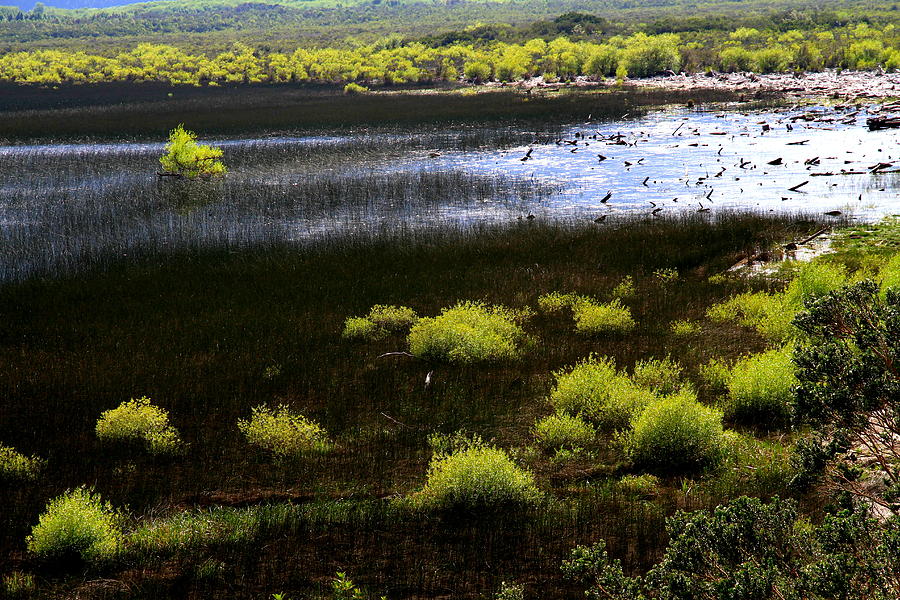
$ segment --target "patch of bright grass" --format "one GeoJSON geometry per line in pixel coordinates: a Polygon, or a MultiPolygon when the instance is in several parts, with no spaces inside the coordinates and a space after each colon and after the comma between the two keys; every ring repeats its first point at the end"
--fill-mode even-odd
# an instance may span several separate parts
{"type": "Polygon", "coordinates": [[[789,426],[792,411],[791,404],[793,396],[792,388],[798,383],[795,374],[795,367],[792,361],[793,346],[787,345],[781,348],[749,356],[737,362],[732,368],[727,382],[728,398],[725,409],[727,418],[735,422],[760,426],[773,429],[789,426]]]}
{"type": "Polygon", "coordinates": [[[517,359],[520,355],[527,335],[517,322],[522,315],[504,307],[486,305],[482,303],[467,301],[445,309],[438,317],[420,319],[411,329],[408,337],[410,352],[417,357],[433,360],[463,363],[484,362],[517,359]]]}
{"type": "Polygon", "coordinates": [[[278,459],[294,459],[308,453],[327,453],[333,446],[327,434],[318,423],[292,411],[286,405],[280,405],[275,408],[264,406],[258,406],[252,409],[252,417],[248,420],[242,419],[238,421],[238,426],[249,444],[256,446],[272,454],[278,459]]]}
{"type": "Polygon", "coordinates": [[[135,440],[142,441],[151,454],[173,454],[181,450],[183,443],[176,429],[169,424],[167,410],[151,405],[151,400],[145,396],[124,402],[117,407],[103,412],[98,420],[95,428],[97,436],[103,441],[122,441],[135,440]]]}
{"type": "Polygon", "coordinates": [[[81,486],[50,501],[27,539],[28,551],[43,559],[61,558],[70,555],[78,555],[87,562],[100,563],[114,558],[120,551],[123,539],[121,526],[122,518],[109,502],[104,502],[99,495],[81,486]]]}
{"type": "Polygon", "coordinates": [[[597,304],[585,301],[576,303],[573,307],[573,314],[575,321],[575,329],[578,333],[587,334],[617,334],[626,333],[634,329],[635,325],[630,309],[622,305],[617,298],[609,303],[597,304]]]}
{"type": "Polygon", "coordinates": [[[583,447],[594,443],[596,436],[596,430],[588,423],[579,417],[566,414],[553,414],[538,421],[533,428],[533,433],[539,445],[546,450],[561,448],[570,448],[583,447]]]}

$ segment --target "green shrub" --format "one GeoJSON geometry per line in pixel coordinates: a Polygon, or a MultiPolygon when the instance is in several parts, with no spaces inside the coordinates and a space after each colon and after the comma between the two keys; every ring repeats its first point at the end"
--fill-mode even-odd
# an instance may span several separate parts
{"type": "Polygon", "coordinates": [[[491,66],[485,62],[481,61],[471,61],[464,64],[464,75],[466,79],[476,82],[484,82],[489,80],[491,76],[491,66]]]}
{"type": "Polygon", "coordinates": [[[632,298],[636,295],[636,291],[633,278],[629,275],[624,277],[616,286],[612,291],[611,294],[613,298],[624,299],[632,298]]]}
{"type": "Polygon", "coordinates": [[[49,559],[65,557],[75,554],[88,562],[94,563],[108,561],[117,555],[122,544],[121,517],[108,502],[103,502],[100,496],[81,486],[50,501],[27,539],[28,550],[40,558],[49,559]]]}
{"type": "Polygon", "coordinates": [[[637,33],[630,37],[620,60],[631,77],[648,77],[667,70],[678,71],[681,65],[681,56],[678,49],[679,37],[674,34],[667,34],[648,36],[642,33],[637,33]]]}
{"type": "Polygon", "coordinates": [[[555,372],[556,384],[550,395],[550,403],[558,413],[579,416],[607,430],[623,429],[627,427],[633,415],[657,398],[653,392],[639,386],[624,374],[617,372],[612,359],[592,357],[576,365],[569,372],[555,372]]]}
{"type": "Polygon", "coordinates": [[[346,319],[342,336],[347,339],[355,339],[376,340],[384,338],[390,333],[400,331],[410,327],[419,319],[416,313],[408,307],[388,305],[374,305],[365,317],[350,317],[346,319]]]}
{"type": "Polygon", "coordinates": [[[436,432],[429,434],[427,438],[427,442],[429,446],[436,455],[441,454],[450,454],[457,451],[464,450],[475,447],[485,447],[489,445],[476,433],[468,433],[462,429],[450,434],[436,432]]]}
{"type": "Polygon", "coordinates": [[[651,498],[657,495],[661,481],[655,476],[650,474],[641,474],[639,475],[628,475],[624,476],[617,482],[614,489],[619,493],[628,497],[639,498],[651,498]]]}
{"type": "Polygon", "coordinates": [[[0,597],[9,598],[31,597],[34,593],[36,587],[33,575],[19,571],[14,571],[3,577],[3,586],[0,592],[0,597]]]}
{"type": "Polygon", "coordinates": [[[900,254],[896,254],[885,264],[881,268],[879,272],[880,288],[880,294],[883,299],[888,289],[900,287],[900,254]]]}
{"type": "Polygon", "coordinates": [[[416,496],[417,502],[423,506],[435,508],[485,508],[500,507],[512,504],[525,505],[537,502],[542,497],[531,473],[516,466],[503,450],[492,447],[472,447],[447,454],[436,454],[429,465],[426,485],[416,496]]]}
{"type": "Polygon", "coordinates": [[[224,154],[220,148],[196,144],[197,136],[192,132],[185,130],[183,125],[180,125],[170,132],[169,140],[165,149],[166,153],[158,160],[165,172],[190,179],[223,175],[227,172],[223,162],[216,160],[224,154]]]}
{"type": "Polygon", "coordinates": [[[524,600],[525,596],[524,592],[525,590],[524,586],[520,584],[511,584],[503,581],[497,594],[495,595],[494,600],[524,600]]]}
{"type": "Polygon", "coordinates": [[[631,431],[623,436],[624,448],[629,457],[639,466],[664,471],[679,471],[695,469],[714,464],[721,459],[724,442],[721,411],[707,407],[697,402],[693,393],[684,390],[678,394],[661,398],[648,405],[643,411],[633,417],[631,431]]]}
{"type": "Polygon", "coordinates": [[[596,304],[592,302],[579,302],[573,308],[576,332],[588,334],[623,333],[633,330],[635,324],[630,309],[622,305],[620,301],[616,299],[609,303],[603,304],[596,304]]]}
{"type": "Polygon", "coordinates": [[[714,305],[708,309],[707,316],[716,322],[733,321],[741,325],[754,328],[766,338],[776,341],[781,341],[789,338],[795,334],[795,330],[791,324],[795,312],[786,306],[783,294],[770,294],[762,292],[740,294],[720,303],[714,305]]]}
{"type": "Polygon", "coordinates": [[[464,363],[505,360],[518,358],[526,335],[516,321],[522,316],[504,307],[489,307],[479,302],[462,302],[451,308],[444,309],[439,316],[432,318],[422,318],[411,329],[408,338],[411,353],[419,358],[464,363]]]}
{"type": "Polygon", "coordinates": [[[308,453],[326,453],[333,447],[327,435],[319,424],[291,411],[289,407],[281,405],[273,409],[265,406],[253,407],[250,420],[238,420],[238,427],[250,444],[261,448],[271,453],[278,459],[289,459],[296,458],[308,453]]]}
{"type": "Polygon", "coordinates": [[[351,82],[345,85],[342,92],[346,95],[355,95],[364,94],[368,92],[369,88],[355,83],[351,82]]]}
{"type": "Polygon", "coordinates": [[[653,271],[653,278],[661,285],[668,286],[678,281],[679,277],[679,273],[677,269],[673,268],[661,268],[653,271]]]}
{"type": "Polygon", "coordinates": [[[682,378],[683,372],[682,367],[668,357],[661,359],[651,359],[638,361],[633,369],[632,380],[638,385],[652,390],[660,395],[669,395],[677,392],[685,386],[682,378]]]}
{"type": "Polygon", "coordinates": [[[36,478],[43,465],[43,461],[35,456],[29,457],[24,455],[12,448],[0,444],[0,481],[7,480],[31,480],[36,478]]]}
{"type": "Polygon", "coordinates": [[[540,420],[535,424],[533,432],[540,445],[545,449],[553,449],[566,447],[571,449],[592,444],[596,435],[595,429],[579,417],[566,414],[554,414],[540,420]]]}
{"type": "Polygon", "coordinates": [[[723,359],[717,358],[713,358],[707,363],[699,367],[699,374],[702,381],[714,392],[725,392],[731,376],[731,365],[723,359]]]}
{"type": "Polygon", "coordinates": [[[168,424],[168,411],[152,405],[150,398],[142,397],[124,402],[119,407],[102,412],[96,426],[97,437],[105,441],[142,441],[151,454],[172,454],[182,449],[183,444],[176,429],[168,424]]]}
{"type": "Polygon", "coordinates": [[[792,361],[793,348],[789,345],[781,348],[750,356],[736,363],[732,369],[728,382],[728,401],[726,405],[726,414],[729,419],[741,423],[768,426],[775,428],[786,426],[790,422],[793,393],[793,387],[798,383],[794,374],[795,367],[792,361]]]}
{"type": "Polygon", "coordinates": [[[688,320],[678,320],[670,323],[670,331],[675,337],[686,338],[694,336],[700,333],[700,327],[697,322],[688,320]]]}
{"type": "Polygon", "coordinates": [[[828,293],[837,289],[847,283],[847,275],[845,270],[842,266],[820,261],[814,261],[805,265],[798,271],[785,292],[785,303],[796,311],[802,309],[805,302],[822,297],[828,293]]]}
{"type": "Polygon", "coordinates": [[[570,309],[577,303],[588,300],[587,298],[571,293],[563,293],[554,291],[543,295],[538,298],[538,306],[541,311],[549,313],[553,313],[561,311],[565,309],[570,309]]]}

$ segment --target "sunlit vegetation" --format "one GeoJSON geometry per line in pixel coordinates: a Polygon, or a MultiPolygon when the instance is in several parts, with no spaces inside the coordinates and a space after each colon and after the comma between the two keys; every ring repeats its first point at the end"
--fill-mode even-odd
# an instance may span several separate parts
{"type": "Polygon", "coordinates": [[[439,316],[422,318],[413,325],[408,336],[410,351],[415,356],[430,360],[466,363],[516,359],[522,352],[527,336],[519,324],[528,313],[517,312],[501,306],[488,306],[482,303],[467,301],[443,310],[439,316]]]}
{"type": "Polygon", "coordinates": [[[766,31],[744,27],[706,39],[702,53],[695,35],[676,33],[613,35],[601,40],[560,36],[548,39],[456,41],[438,45],[399,38],[388,43],[324,48],[302,47],[278,53],[236,41],[228,50],[214,54],[194,51],[174,45],[145,43],[113,54],[94,54],[84,48],[77,51],[48,49],[7,53],[0,57],[0,81],[47,85],[67,83],[132,82],[158,81],[177,85],[268,84],[309,82],[343,84],[346,94],[366,93],[366,86],[463,80],[478,83],[490,81],[511,82],[539,75],[549,80],[568,80],[580,75],[591,78],[644,77],[683,69],[770,72],[792,70],[818,70],[826,67],[870,69],[880,66],[889,70],[900,67],[900,36],[893,24],[878,27],[864,23],[833,29],[766,31]]]}
{"type": "Polygon", "coordinates": [[[332,449],[333,445],[324,429],[317,423],[291,410],[288,406],[281,405],[273,409],[266,406],[259,406],[252,409],[252,414],[249,420],[238,420],[238,427],[248,443],[269,452],[277,459],[284,460],[295,459],[310,453],[324,453],[332,449]]]}
{"type": "Polygon", "coordinates": [[[416,312],[408,307],[388,305],[374,305],[365,317],[350,317],[345,320],[342,336],[348,339],[355,339],[374,340],[381,339],[393,333],[409,329],[418,319],[416,312]]]}
{"type": "Polygon", "coordinates": [[[177,453],[182,449],[183,443],[177,430],[169,424],[168,411],[153,405],[148,397],[142,397],[124,402],[117,407],[103,412],[96,424],[96,433],[98,438],[105,441],[136,441],[142,443],[150,453],[160,455],[177,453]]]}
{"type": "Polygon", "coordinates": [[[90,563],[103,563],[115,557],[121,549],[122,539],[122,517],[94,491],[80,486],[50,501],[34,527],[27,541],[28,551],[43,559],[70,559],[77,556],[90,563]]]}
{"type": "Polygon", "coordinates": [[[165,149],[165,153],[159,160],[165,174],[178,176],[189,179],[203,178],[224,175],[227,170],[224,164],[219,160],[224,152],[219,148],[197,144],[197,137],[195,133],[185,130],[183,125],[180,125],[170,132],[169,139],[165,149]]]}
{"type": "Polygon", "coordinates": [[[29,480],[37,477],[41,469],[43,461],[39,458],[34,456],[30,457],[25,455],[13,448],[0,444],[0,481],[23,480],[29,480]]]}
{"type": "Polygon", "coordinates": [[[794,373],[795,367],[792,361],[793,346],[787,345],[781,348],[750,356],[738,361],[727,376],[728,399],[726,405],[726,414],[729,419],[738,423],[751,424],[773,429],[790,425],[792,414],[793,388],[797,383],[794,373]]]}

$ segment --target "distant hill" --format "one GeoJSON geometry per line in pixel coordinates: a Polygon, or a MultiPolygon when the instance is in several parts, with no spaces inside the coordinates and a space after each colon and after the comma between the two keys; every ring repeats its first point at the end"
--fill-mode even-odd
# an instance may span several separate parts
{"type": "MultiPolygon", "coordinates": [[[[47,0],[42,3],[49,7],[68,9],[101,8],[146,2],[148,0],[47,0]]],[[[19,8],[24,11],[31,11],[38,0],[5,0],[3,4],[7,6],[14,6],[19,8]]]]}

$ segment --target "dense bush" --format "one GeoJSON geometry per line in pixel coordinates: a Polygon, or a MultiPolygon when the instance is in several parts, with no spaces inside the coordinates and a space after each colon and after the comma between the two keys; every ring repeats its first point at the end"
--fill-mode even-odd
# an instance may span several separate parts
{"type": "Polygon", "coordinates": [[[623,333],[630,331],[636,326],[630,310],[622,305],[620,300],[616,299],[611,302],[602,304],[585,301],[576,303],[573,307],[573,313],[576,331],[587,334],[623,333]]]}
{"type": "Polygon", "coordinates": [[[621,62],[631,77],[648,77],[669,70],[676,72],[680,70],[681,62],[681,56],[678,48],[679,40],[678,35],[670,34],[651,36],[639,33],[629,38],[621,58],[621,62]]]}
{"type": "Polygon", "coordinates": [[[183,446],[177,430],[168,423],[168,411],[152,405],[150,398],[143,397],[123,402],[119,407],[102,412],[96,426],[97,437],[105,441],[142,441],[150,453],[157,454],[170,454],[178,452],[183,446]]]}
{"type": "Polygon", "coordinates": [[[115,557],[119,551],[122,543],[121,518],[108,502],[103,502],[99,495],[81,486],[50,501],[27,539],[28,550],[39,557],[46,559],[60,558],[77,555],[86,561],[94,563],[103,562],[115,557]]]}
{"type": "Polygon", "coordinates": [[[411,329],[408,338],[411,353],[417,357],[434,360],[465,363],[514,359],[520,355],[526,336],[524,331],[516,322],[521,316],[503,307],[490,307],[478,302],[463,302],[451,308],[444,309],[439,316],[432,318],[422,318],[411,329]]]}
{"type": "Polygon", "coordinates": [[[632,418],[631,431],[623,436],[624,448],[631,459],[639,466],[655,470],[672,471],[692,470],[714,464],[720,460],[724,442],[721,411],[700,404],[692,393],[684,390],[675,395],[661,398],[653,402],[632,418]]]}
{"type": "Polygon", "coordinates": [[[182,124],[171,131],[164,155],[159,160],[164,172],[190,179],[223,175],[227,172],[224,164],[218,160],[223,154],[222,149],[196,144],[197,136],[192,132],[185,130],[182,124]]]}
{"type": "Polygon", "coordinates": [[[329,451],[332,446],[327,434],[319,424],[291,411],[289,407],[281,405],[273,409],[265,406],[259,406],[252,409],[252,417],[248,420],[238,420],[238,427],[250,444],[261,448],[271,453],[278,459],[289,459],[296,458],[308,453],[321,453],[329,451]]]}
{"type": "Polygon", "coordinates": [[[374,305],[365,317],[351,317],[346,319],[342,336],[348,339],[366,339],[375,340],[383,338],[391,333],[404,330],[412,326],[418,319],[415,311],[408,307],[388,305],[374,305]]]}
{"type": "Polygon", "coordinates": [[[415,496],[419,505],[436,508],[467,508],[471,509],[504,507],[511,504],[525,505],[537,502],[542,497],[531,473],[518,467],[503,450],[494,447],[474,445],[448,454],[436,454],[430,463],[425,487],[415,496]]]}
{"type": "Polygon", "coordinates": [[[546,449],[568,448],[570,449],[582,447],[593,443],[596,433],[595,429],[588,423],[579,417],[565,414],[554,414],[540,420],[535,424],[533,432],[539,444],[546,449]]]}
{"type": "Polygon", "coordinates": [[[632,416],[657,398],[653,392],[634,383],[627,375],[617,372],[613,359],[591,357],[569,370],[555,373],[556,384],[550,395],[550,402],[557,412],[581,417],[607,430],[622,429],[628,427],[632,416]]]}
{"type": "Polygon", "coordinates": [[[34,456],[29,457],[22,454],[13,448],[0,444],[0,481],[7,480],[24,480],[35,479],[42,467],[42,460],[34,456]]]}
{"type": "Polygon", "coordinates": [[[653,359],[641,360],[636,363],[633,370],[632,379],[637,385],[650,389],[660,395],[669,395],[677,392],[686,386],[682,378],[683,368],[670,358],[670,356],[663,359],[653,359]]]}
{"type": "Polygon", "coordinates": [[[793,347],[789,345],[781,348],[749,356],[737,362],[733,367],[727,383],[728,399],[726,406],[726,417],[736,422],[764,426],[770,428],[779,428],[789,425],[792,412],[793,388],[797,383],[794,373],[795,368],[792,362],[793,347]]]}
{"type": "Polygon", "coordinates": [[[620,561],[610,559],[603,541],[591,547],[578,546],[562,567],[568,576],[587,584],[586,597],[592,600],[639,600],[643,599],[696,600],[840,599],[845,600],[892,600],[900,596],[900,582],[897,578],[897,549],[900,545],[900,522],[895,518],[883,527],[863,511],[846,511],[827,516],[820,525],[812,525],[799,514],[796,503],[775,498],[767,504],[756,498],[742,497],[709,511],[679,512],[667,519],[666,526],[669,541],[662,558],[645,577],[632,577],[625,574],[620,561]]]}
{"type": "Polygon", "coordinates": [[[900,254],[896,254],[883,265],[879,272],[880,287],[881,291],[881,296],[884,298],[888,289],[900,287],[900,254]]]}

